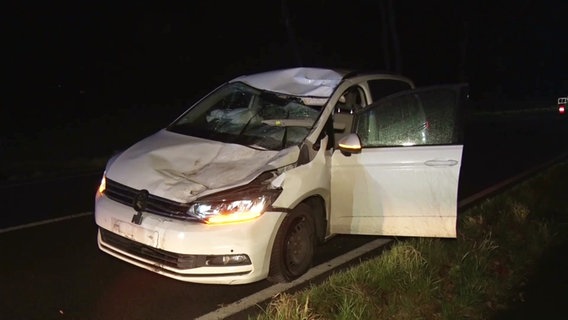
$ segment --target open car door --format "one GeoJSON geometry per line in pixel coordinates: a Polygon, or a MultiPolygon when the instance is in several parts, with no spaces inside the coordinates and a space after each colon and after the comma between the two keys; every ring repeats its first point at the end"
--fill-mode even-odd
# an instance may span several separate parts
{"type": "Polygon", "coordinates": [[[332,233],[402,236],[445,237],[456,237],[457,195],[463,145],[460,122],[460,107],[467,98],[467,85],[433,87],[404,91],[375,102],[356,114],[352,134],[339,141],[340,149],[334,151],[331,161],[331,206],[330,229],[332,233]]]}

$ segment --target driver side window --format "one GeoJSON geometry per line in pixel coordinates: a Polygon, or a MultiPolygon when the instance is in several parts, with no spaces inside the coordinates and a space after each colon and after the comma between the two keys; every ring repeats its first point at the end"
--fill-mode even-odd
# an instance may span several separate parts
{"type": "Polygon", "coordinates": [[[359,136],[363,147],[393,147],[423,145],[435,145],[454,144],[458,141],[456,117],[458,96],[454,90],[441,90],[433,89],[407,91],[382,100],[372,105],[358,116],[356,127],[356,132],[359,136]]]}

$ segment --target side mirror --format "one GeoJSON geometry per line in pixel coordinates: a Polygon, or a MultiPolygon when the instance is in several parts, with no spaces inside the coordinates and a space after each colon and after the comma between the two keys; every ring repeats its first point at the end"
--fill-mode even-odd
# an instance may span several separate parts
{"type": "Polygon", "coordinates": [[[348,156],[349,156],[354,153],[360,153],[362,149],[361,142],[357,134],[352,133],[342,138],[338,141],[339,149],[343,155],[348,156]]]}

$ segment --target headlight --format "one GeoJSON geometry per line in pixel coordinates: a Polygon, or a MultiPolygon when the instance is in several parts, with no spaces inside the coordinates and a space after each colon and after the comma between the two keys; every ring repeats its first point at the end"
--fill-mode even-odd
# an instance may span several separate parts
{"type": "Polygon", "coordinates": [[[235,222],[244,221],[256,218],[263,214],[267,207],[269,202],[266,196],[261,196],[254,199],[237,200],[218,202],[200,202],[193,204],[190,208],[188,213],[192,214],[205,222],[209,224],[214,224],[235,222]]]}
{"type": "Polygon", "coordinates": [[[254,219],[262,215],[283,190],[279,189],[272,189],[269,182],[275,177],[275,172],[269,172],[262,175],[248,185],[223,192],[196,200],[188,209],[187,214],[195,217],[208,224],[216,224],[240,222],[254,219]]]}

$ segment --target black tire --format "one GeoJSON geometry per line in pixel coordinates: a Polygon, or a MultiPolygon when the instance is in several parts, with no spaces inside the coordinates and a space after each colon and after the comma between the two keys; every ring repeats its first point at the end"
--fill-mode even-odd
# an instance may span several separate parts
{"type": "Polygon", "coordinates": [[[276,236],[271,255],[269,275],[268,280],[272,282],[287,282],[296,279],[307,271],[312,265],[315,249],[315,227],[314,220],[310,212],[310,207],[305,204],[299,204],[297,208],[286,216],[280,227],[276,236]]]}

